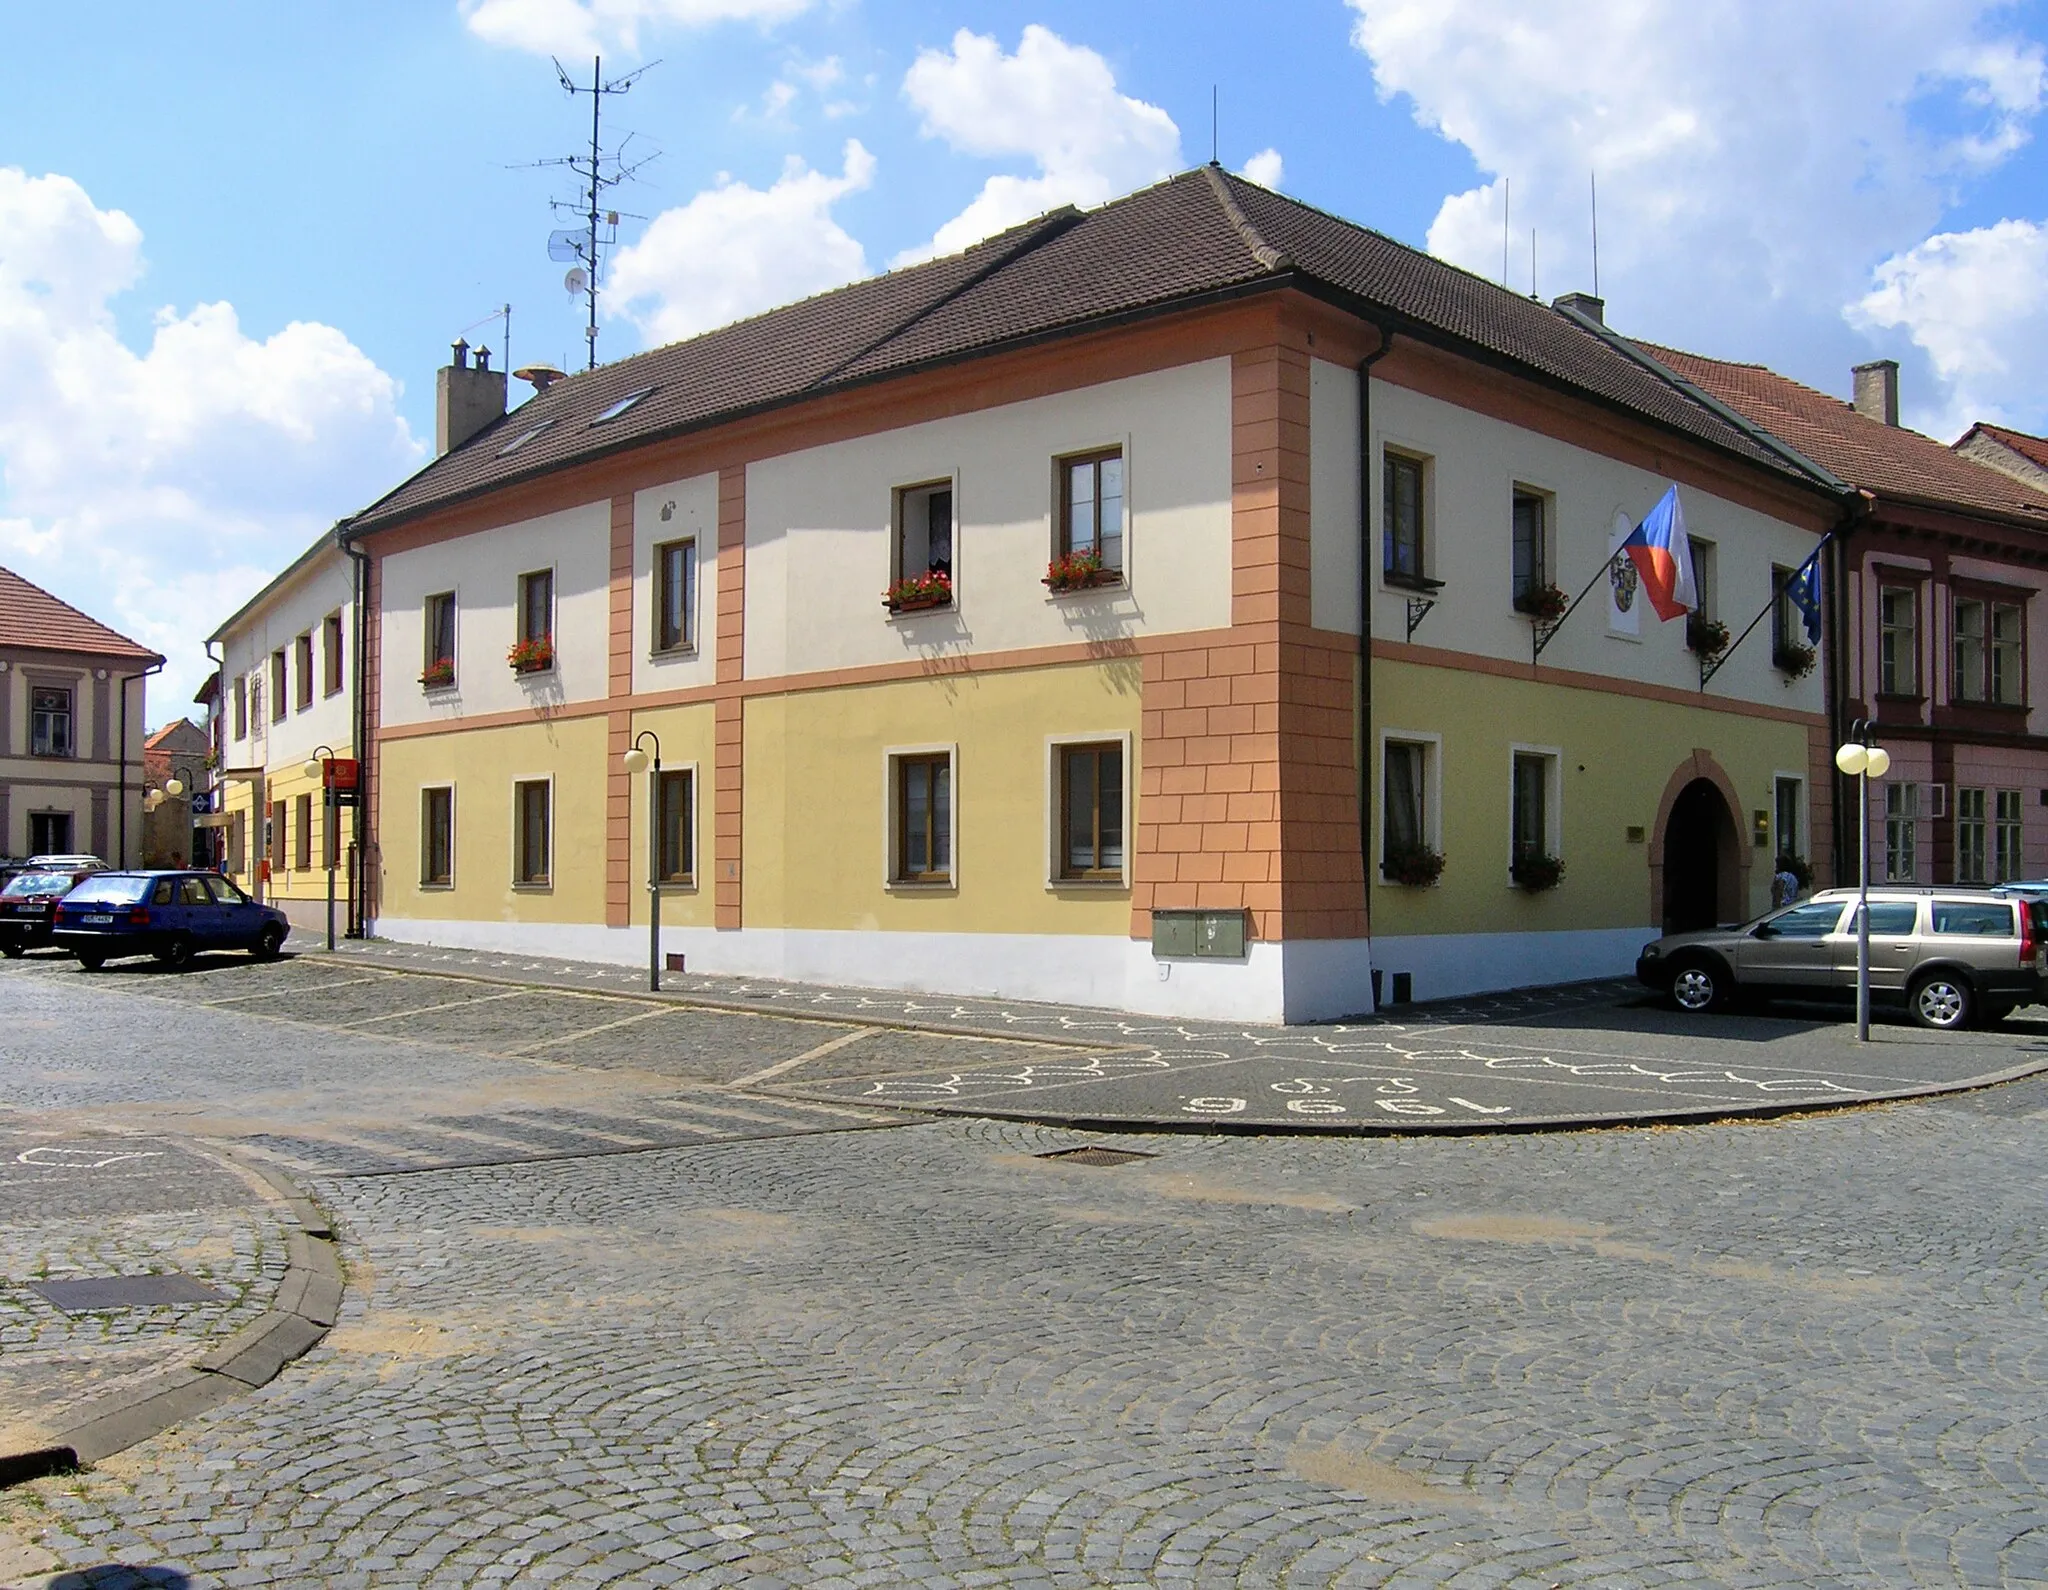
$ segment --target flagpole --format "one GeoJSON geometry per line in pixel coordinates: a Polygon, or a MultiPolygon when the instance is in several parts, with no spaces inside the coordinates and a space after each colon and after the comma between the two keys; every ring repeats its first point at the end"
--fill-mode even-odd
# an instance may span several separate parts
{"type": "MultiPolygon", "coordinates": [[[[1702,691],[1746,639],[1771,612],[1782,594],[1781,590],[1773,590],[1770,599],[1733,642],[1710,662],[1702,661],[1700,687],[1702,691]]],[[[1834,537],[1834,532],[1830,531],[1816,545],[1812,554],[1794,571],[1795,575],[1809,567],[1818,575],[1820,554],[1834,537]]]]}
{"type": "Polygon", "coordinates": [[[1546,626],[1540,624],[1532,627],[1533,652],[1532,666],[1555,634],[1600,581],[1608,576],[1616,563],[1627,554],[1616,550],[1556,620],[1546,626]]]}

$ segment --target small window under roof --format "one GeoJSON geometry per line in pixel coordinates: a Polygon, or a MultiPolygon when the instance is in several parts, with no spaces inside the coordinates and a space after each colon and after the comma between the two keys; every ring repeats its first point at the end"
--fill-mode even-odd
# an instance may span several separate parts
{"type": "Polygon", "coordinates": [[[651,386],[631,393],[615,401],[592,419],[589,423],[592,427],[608,422],[624,414],[653,392],[655,388],[651,386]]]}
{"type": "Polygon", "coordinates": [[[508,457],[519,450],[526,444],[553,426],[554,420],[549,418],[525,430],[515,437],[499,450],[496,456],[500,458],[508,457]]]}

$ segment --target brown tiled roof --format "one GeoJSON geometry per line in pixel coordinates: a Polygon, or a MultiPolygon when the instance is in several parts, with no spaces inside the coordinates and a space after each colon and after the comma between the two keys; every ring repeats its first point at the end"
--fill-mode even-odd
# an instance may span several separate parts
{"type": "Polygon", "coordinates": [[[1621,408],[1784,476],[1807,480],[1801,471],[1574,319],[1405,245],[1209,167],[1191,171],[1091,211],[1057,210],[954,255],[856,283],[715,331],[567,378],[424,469],[353,519],[344,534],[365,534],[436,506],[591,457],[852,385],[1107,321],[1239,292],[1296,284],[1383,319],[1391,326],[1621,408]],[[617,419],[592,427],[592,418],[621,398],[651,386],[653,392],[617,419]],[[546,425],[509,456],[500,456],[511,440],[546,425]]]}
{"type": "Polygon", "coordinates": [[[1756,364],[1733,363],[1640,342],[1653,358],[1849,483],[1879,496],[2038,520],[2048,529],[2048,495],[1959,455],[1934,439],[1906,428],[1886,425],[1857,412],[1851,405],[1756,364]]]}
{"type": "Polygon", "coordinates": [[[82,613],[12,571],[0,567],[0,646],[78,653],[158,664],[164,658],[82,613]]]}
{"type": "Polygon", "coordinates": [[[1982,434],[2021,455],[2042,468],[2048,468],[2048,438],[2033,435],[1978,421],[1953,447],[1959,449],[1977,435],[1982,434]]]}

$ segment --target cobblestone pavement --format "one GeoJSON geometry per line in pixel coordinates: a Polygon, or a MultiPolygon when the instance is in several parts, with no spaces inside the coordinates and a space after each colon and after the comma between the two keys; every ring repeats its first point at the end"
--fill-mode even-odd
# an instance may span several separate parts
{"type": "MultiPolygon", "coordinates": [[[[312,1178],[346,1233],[351,1288],[338,1329],[274,1383],[83,1475],[0,1492],[0,1583],[385,1586],[520,1585],[2024,1585],[2048,1581],[2048,1261],[2039,1236],[2048,1172],[2048,1079],[1948,1099],[1757,1124],[1481,1138],[1115,1137],[957,1118],[887,1129],[797,1131],[572,1157],[509,1145],[500,1162],[312,1178]],[[1151,1156],[1108,1165],[1041,1156],[1088,1144],[1151,1156]]],[[[509,1055],[517,1043],[348,1031],[202,1004],[225,986],[306,1006],[347,993],[288,966],[273,984],[171,978],[171,1000],[30,970],[0,978],[0,1124],[17,1131],[179,1115],[189,1130],[283,1122],[308,1141],[355,1142],[362,1121],[467,1095],[493,1124],[558,1076],[623,1113],[677,1084],[627,1061],[578,1064],[509,1055]]],[[[747,1076],[832,1040],[818,1024],[723,1051],[716,1027],[676,1049],[693,1074],[747,1076]]],[[[511,1034],[536,1044],[560,1033],[540,1017],[511,1034]]]]}

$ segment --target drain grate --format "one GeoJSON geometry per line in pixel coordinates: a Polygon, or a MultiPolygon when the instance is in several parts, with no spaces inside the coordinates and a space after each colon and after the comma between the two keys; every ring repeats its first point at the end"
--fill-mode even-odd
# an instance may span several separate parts
{"type": "Polygon", "coordinates": [[[140,1275],[99,1277],[31,1283],[30,1288],[63,1312],[73,1314],[114,1309],[225,1301],[226,1295],[185,1274],[172,1272],[140,1275]]]}
{"type": "Polygon", "coordinates": [[[1050,1152],[1035,1156],[1041,1159],[1058,1161],[1062,1163],[1101,1167],[1112,1167],[1148,1160],[1158,1156],[1150,1153],[1104,1147],[1099,1145],[1087,1145],[1082,1147],[1050,1152]]]}

